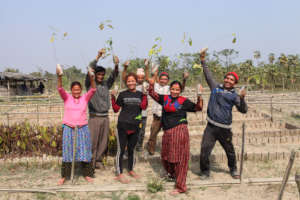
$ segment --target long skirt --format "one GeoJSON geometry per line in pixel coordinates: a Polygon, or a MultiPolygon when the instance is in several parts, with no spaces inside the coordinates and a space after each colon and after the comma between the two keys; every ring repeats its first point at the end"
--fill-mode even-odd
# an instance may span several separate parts
{"type": "Polygon", "coordinates": [[[162,163],[166,171],[172,176],[176,178],[176,183],[175,188],[180,192],[185,192],[187,189],[186,184],[186,180],[188,168],[189,154],[189,134],[187,124],[181,124],[175,127],[164,131],[164,134],[162,138],[162,146],[161,155],[162,163]]]}
{"type": "MultiPolygon", "coordinates": [[[[76,150],[75,161],[90,162],[91,162],[92,157],[92,153],[91,142],[90,133],[87,125],[86,125],[79,128],[78,129],[78,133],[76,141],[76,150]]],[[[62,152],[63,162],[72,162],[73,158],[73,135],[75,135],[75,129],[72,128],[66,125],[63,125],[63,146],[62,144],[63,150],[62,152]]]]}

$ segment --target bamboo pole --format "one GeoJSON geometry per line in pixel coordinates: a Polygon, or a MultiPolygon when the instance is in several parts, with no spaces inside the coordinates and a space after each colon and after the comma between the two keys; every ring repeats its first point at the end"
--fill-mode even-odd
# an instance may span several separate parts
{"type": "Polygon", "coordinates": [[[294,151],[296,150],[292,150],[291,152],[289,161],[286,169],[285,174],[283,178],[281,186],[280,191],[278,198],[278,200],[282,200],[283,195],[285,187],[289,177],[291,170],[292,167],[294,162],[296,152],[294,151]]]}
{"type": "Polygon", "coordinates": [[[242,178],[243,166],[244,158],[244,154],[245,138],[245,123],[243,123],[242,126],[242,144],[240,162],[240,180],[241,184],[243,180],[242,178]]]}
{"type": "Polygon", "coordinates": [[[74,130],[73,141],[73,158],[72,162],[71,175],[71,182],[74,183],[74,177],[75,167],[76,151],[76,144],[78,133],[78,127],[76,126],[74,130]]]}
{"type": "Polygon", "coordinates": [[[299,195],[299,200],[300,198],[300,169],[298,168],[295,175],[295,182],[296,182],[299,195]]]}

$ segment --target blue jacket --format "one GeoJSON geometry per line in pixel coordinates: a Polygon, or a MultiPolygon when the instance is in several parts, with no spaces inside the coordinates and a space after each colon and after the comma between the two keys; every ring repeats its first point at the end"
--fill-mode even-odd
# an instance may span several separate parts
{"type": "Polygon", "coordinates": [[[211,73],[205,63],[204,61],[202,64],[205,77],[208,85],[209,85],[211,92],[210,98],[208,103],[207,116],[207,121],[212,124],[219,127],[224,128],[230,129],[231,128],[232,120],[232,110],[233,106],[236,106],[238,111],[242,113],[247,113],[248,108],[244,98],[240,98],[240,96],[236,93],[235,89],[228,90],[224,88],[222,84],[218,84],[213,78],[211,73]]]}

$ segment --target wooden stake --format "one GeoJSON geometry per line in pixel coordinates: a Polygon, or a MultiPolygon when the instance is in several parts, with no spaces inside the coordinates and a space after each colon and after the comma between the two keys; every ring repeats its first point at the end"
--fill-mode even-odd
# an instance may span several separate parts
{"type": "Polygon", "coordinates": [[[298,168],[296,172],[295,178],[295,182],[296,182],[299,194],[299,198],[300,196],[300,169],[298,168]]]}
{"type": "Polygon", "coordinates": [[[285,174],[283,178],[281,186],[280,191],[278,198],[278,200],[282,200],[283,195],[285,187],[289,177],[291,170],[292,167],[294,162],[295,154],[295,150],[292,150],[291,152],[289,161],[286,169],[285,174]]]}
{"type": "Polygon", "coordinates": [[[76,144],[78,132],[78,128],[76,125],[74,132],[75,130],[75,132],[73,136],[73,158],[72,162],[71,175],[71,182],[74,183],[74,176],[75,166],[76,150],[76,144]]]}
{"type": "Polygon", "coordinates": [[[245,123],[243,123],[242,126],[242,147],[241,151],[240,164],[240,182],[242,182],[242,174],[243,170],[244,154],[245,138],[245,123]]]}

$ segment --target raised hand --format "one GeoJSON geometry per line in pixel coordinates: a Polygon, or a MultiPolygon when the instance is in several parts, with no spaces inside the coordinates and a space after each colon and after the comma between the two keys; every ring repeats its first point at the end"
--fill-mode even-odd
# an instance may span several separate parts
{"type": "Polygon", "coordinates": [[[113,61],[115,65],[119,65],[119,60],[118,56],[113,56],[113,61]]]}
{"type": "Polygon", "coordinates": [[[246,88],[244,86],[240,88],[239,95],[242,99],[243,98],[246,96],[246,88]]]}
{"type": "Polygon", "coordinates": [[[89,76],[94,78],[95,76],[95,70],[90,67],[88,67],[88,72],[89,76]]]}
{"type": "Polygon", "coordinates": [[[56,66],[56,72],[57,76],[62,76],[63,75],[63,71],[61,66],[62,65],[58,64],[56,66]]]}
{"type": "Polygon", "coordinates": [[[206,52],[208,49],[209,48],[205,48],[201,49],[199,53],[200,53],[200,59],[201,61],[205,61],[206,52]]]}
{"type": "Polygon", "coordinates": [[[147,66],[149,65],[149,60],[148,59],[144,59],[144,65],[147,66]]]}
{"type": "Polygon", "coordinates": [[[128,68],[129,64],[130,64],[130,60],[128,60],[123,64],[124,68],[128,68]]]}
{"type": "Polygon", "coordinates": [[[189,72],[188,71],[184,71],[183,75],[183,79],[186,79],[184,80],[188,79],[189,75],[189,72]]]}
{"type": "Polygon", "coordinates": [[[98,60],[103,56],[105,55],[106,51],[106,50],[107,49],[103,48],[99,50],[97,56],[96,55],[96,60],[98,60]]]}

